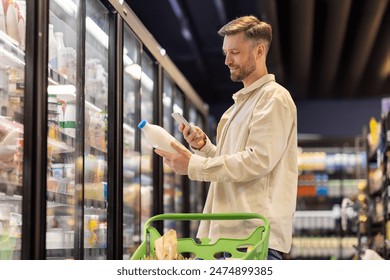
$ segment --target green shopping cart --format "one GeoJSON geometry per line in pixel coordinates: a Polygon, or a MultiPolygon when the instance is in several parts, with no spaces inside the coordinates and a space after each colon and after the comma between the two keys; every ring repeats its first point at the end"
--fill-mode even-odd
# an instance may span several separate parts
{"type": "Polygon", "coordinates": [[[174,220],[178,221],[189,220],[238,220],[259,219],[263,221],[261,225],[255,228],[250,236],[242,239],[224,238],[220,238],[215,242],[211,243],[209,239],[201,239],[199,244],[193,238],[178,238],[177,242],[178,254],[184,254],[188,253],[198,259],[211,260],[218,258],[219,253],[228,253],[231,258],[246,260],[263,260],[267,258],[268,252],[268,246],[270,231],[269,221],[261,215],[254,213],[215,213],[211,214],[189,213],[178,213],[176,214],[162,214],[151,217],[145,224],[144,229],[144,239],[131,258],[131,260],[142,260],[148,257],[155,257],[155,249],[154,244],[155,240],[161,237],[160,233],[150,224],[158,220],[174,220]]]}

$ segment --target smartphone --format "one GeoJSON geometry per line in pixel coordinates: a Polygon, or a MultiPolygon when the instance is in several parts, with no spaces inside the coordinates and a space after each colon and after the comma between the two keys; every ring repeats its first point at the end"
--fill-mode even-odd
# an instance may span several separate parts
{"type": "Polygon", "coordinates": [[[175,112],[170,115],[180,124],[184,124],[185,126],[189,126],[190,128],[189,134],[190,133],[192,132],[192,127],[189,123],[180,113],[176,112],[175,112]]]}

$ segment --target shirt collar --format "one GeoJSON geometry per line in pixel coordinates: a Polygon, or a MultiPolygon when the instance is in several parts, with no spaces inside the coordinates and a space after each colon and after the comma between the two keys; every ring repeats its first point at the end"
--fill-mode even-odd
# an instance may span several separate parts
{"type": "Polygon", "coordinates": [[[237,92],[232,96],[233,100],[237,100],[238,98],[243,96],[261,87],[265,84],[271,81],[275,81],[275,76],[272,74],[267,74],[265,75],[250,85],[250,86],[242,88],[242,89],[237,92]]]}

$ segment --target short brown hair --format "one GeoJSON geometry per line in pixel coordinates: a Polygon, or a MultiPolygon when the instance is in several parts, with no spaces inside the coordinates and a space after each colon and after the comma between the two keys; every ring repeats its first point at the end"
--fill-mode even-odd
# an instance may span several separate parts
{"type": "Polygon", "coordinates": [[[231,21],[222,27],[218,32],[219,36],[234,35],[244,31],[245,37],[256,42],[262,41],[266,43],[266,48],[268,50],[272,40],[272,29],[271,25],[263,21],[260,21],[256,16],[250,15],[252,16],[245,16],[237,18],[231,21]]]}

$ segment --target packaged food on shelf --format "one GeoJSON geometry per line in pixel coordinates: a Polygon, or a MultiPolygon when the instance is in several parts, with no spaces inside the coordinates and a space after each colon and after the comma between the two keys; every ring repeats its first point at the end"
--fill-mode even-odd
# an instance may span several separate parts
{"type": "Polygon", "coordinates": [[[107,147],[107,141],[106,137],[107,129],[107,114],[102,112],[95,112],[90,115],[90,116],[88,128],[88,138],[90,146],[94,147],[103,151],[106,151],[107,147]]]}
{"type": "Polygon", "coordinates": [[[63,69],[64,73],[63,73],[67,78],[70,82],[74,82],[76,79],[76,51],[74,48],[70,47],[66,47],[65,50],[65,68],[63,69]]]}
{"type": "Polygon", "coordinates": [[[47,189],[48,191],[57,192],[58,190],[58,179],[53,177],[49,177],[47,181],[47,189]]]}
{"type": "Polygon", "coordinates": [[[52,164],[51,168],[53,177],[58,178],[56,179],[60,178],[63,178],[64,172],[64,165],[61,163],[55,163],[57,164],[52,164]]]}
{"type": "Polygon", "coordinates": [[[66,102],[62,99],[59,103],[58,110],[60,113],[59,120],[59,124],[65,134],[69,135],[71,137],[75,138],[76,131],[76,104],[74,100],[70,100],[66,102]]]}
{"type": "Polygon", "coordinates": [[[98,247],[99,242],[98,237],[99,221],[99,216],[97,215],[85,215],[84,218],[84,242],[86,247],[89,248],[94,248],[98,247]]]}
{"type": "MultiPolygon", "coordinates": [[[[11,206],[10,204],[1,202],[0,205],[0,221],[8,221],[10,220],[11,206]]],[[[6,230],[8,230],[4,227],[3,226],[0,230],[0,236],[6,230]]]]}
{"type": "Polygon", "coordinates": [[[46,231],[46,249],[60,249],[64,248],[64,239],[65,235],[64,230],[63,228],[51,228],[46,231]]]}
{"type": "Polygon", "coordinates": [[[21,184],[22,183],[23,175],[23,159],[24,139],[22,138],[16,138],[16,151],[14,155],[14,165],[16,176],[17,182],[21,184]]]}
{"type": "Polygon", "coordinates": [[[371,194],[376,192],[381,189],[383,178],[382,168],[378,167],[379,168],[371,169],[370,168],[368,176],[369,184],[369,190],[368,190],[371,194]]]}
{"type": "Polygon", "coordinates": [[[85,199],[103,202],[104,200],[104,184],[102,183],[85,183],[84,186],[84,195],[85,199]]]}
{"type": "Polygon", "coordinates": [[[10,231],[9,235],[13,237],[20,238],[21,238],[22,230],[21,225],[22,227],[22,215],[18,213],[14,212],[11,212],[10,215],[10,231]]]}
{"type": "Polygon", "coordinates": [[[377,149],[379,144],[381,129],[381,123],[377,121],[374,117],[371,117],[369,121],[369,132],[367,136],[367,141],[370,151],[373,151],[377,149]]]}
{"type": "Polygon", "coordinates": [[[75,176],[75,163],[67,163],[65,164],[64,165],[64,177],[67,178],[74,180],[75,176]]]}
{"type": "Polygon", "coordinates": [[[74,231],[69,230],[64,232],[64,246],[62,246],[66,249],[69,249],[74,247],[74,231]]]}
{"type": "Polygon", "coordinates": [[[3,116],[7,115],[7,110],[9,103],[9,94],[8,75],[8,71],[5,69],[0,69],[0,115],[4,115],[3,116]]]}

